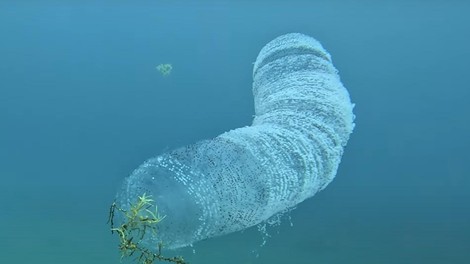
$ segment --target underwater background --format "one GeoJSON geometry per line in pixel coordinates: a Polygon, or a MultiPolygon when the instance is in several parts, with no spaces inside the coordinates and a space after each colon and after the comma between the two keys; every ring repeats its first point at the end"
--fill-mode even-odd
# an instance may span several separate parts
{"type": "Polygon", "coordinates": [[[255,1],[4,1],[0,4],[0,263],[120,263],[118,240],[106,223],[109,207],[122,180],[145,160],[164,151],[214,137],[223,132],[250,124],[254,113],[251,88],[253,63],[262,47],[277,36],[291,32],[300,32],[317,38],[330,53],[355,106],[356,127],[346,148],[336,179],[324,190],[283,217],[281,225],[267,228],[267,235],[254,227],[244,231],[196,243],[193,247],[166,253],[182,255],[191,263],[326,263],[470,263],[470,77],[468,73],[470,57],[470,4],[465,1],[255,1]],[[155,67],[165,63],[173,64],[171,75],[163,76],[155,67]]]}

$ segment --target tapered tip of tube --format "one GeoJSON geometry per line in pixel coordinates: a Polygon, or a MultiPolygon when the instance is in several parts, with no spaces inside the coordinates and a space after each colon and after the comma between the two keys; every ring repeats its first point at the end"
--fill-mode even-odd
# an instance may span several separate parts
{"type": "Polygon", "coordinates": [[[317,56],[329,61],[331,61],[331,57],[329,53],[323,48],[319,41],[309,36],[299,33],[289,33],[278,37],[271,41],[263,47],[258,56],[254,65],[253,72],[253,76],[255,76],[259,69],[269,63],[277,60],[287,56],[296,56],[304,54],[309,54],[317,56]]]}

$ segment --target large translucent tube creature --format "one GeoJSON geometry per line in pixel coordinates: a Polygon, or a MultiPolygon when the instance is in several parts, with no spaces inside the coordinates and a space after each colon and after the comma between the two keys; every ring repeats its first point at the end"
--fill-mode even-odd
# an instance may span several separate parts
{"type": "Polygon", "coordinates": [[[158,235],[145,237],[147,245],[155,245],[162,240],[167,248],[176,248],[186,246],[200,240],[241,230],[259,224],[276,214],[295,206],[327,186],[334,178],[345,146],[354,126],[353,106],[327,51],[314,38],[293,32],[274,39],[263,48],[258,56],[253,69],[253,91],[255,103],[255,115],[252,125],[229,131],[211,140],[203,141],[162,154],[145,162],[127,178],[117,196],[117,203],[124,208],[142,194],[152,195],[158,206],[158,211],[167,217],[159,224],[158,235]]]}

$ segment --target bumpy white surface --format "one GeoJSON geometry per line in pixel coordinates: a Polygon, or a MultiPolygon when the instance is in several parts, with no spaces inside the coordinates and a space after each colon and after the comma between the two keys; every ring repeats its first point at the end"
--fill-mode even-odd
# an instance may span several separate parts
{"type": "Polygon", "coordinates": [[[266,45],[261,51],[254,65],[253,76],[253,89],[255,104],[255,117],[252,125],[224,133],[214,139],[201,142],[172,151],[148,160],[133,172],[125,181],[117,199],[123,208],[144,192],[154,197],[165,220],[160,223],[158,236],[146,236],[149,247],[162,240],[170,248],[182,247],[203,239],[241,230],[256,225],[278,213],[294,206],[326,187],[335,176],[344,148],[353,129],[353,108],[347,91],[342,84],[330,56],[316,40],[305,35],[294,33],[278,37],[266,45]]]}

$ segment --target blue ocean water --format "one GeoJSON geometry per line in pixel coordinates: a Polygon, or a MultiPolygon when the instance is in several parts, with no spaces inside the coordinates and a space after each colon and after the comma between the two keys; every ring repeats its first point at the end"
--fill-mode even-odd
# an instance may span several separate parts
{"type": "Polygon", "coordinates": [[[120,259],[116,237],[111,234],[106,223],[109,208],[121,180],[146,159],[166,150],[214,137],[225,131],[250,124],[254,110],[251,89],[252,65],[260,49],[273,38],[288,32],[300,32],[317,38],[331,54],[356,107],[356,128],[347,147],[336,179],[321,193],[302,203],[283,220],[281,226],[268,228],[269,237],[263,247],[263,235],[256,228],[198,243],[194,247],[176,251],[192,263],[349,263],[470,263],[470,168],[468,151],[470,147],[470,93],[468,69],[470,38],[468,33],[470,5],[462,1],[195,1],[43,1],[7,1],[0,1],[0,263],[118,263],[120,259]],[[161,63],[172,63],[171,75],[164,77],[154,68],[161,63]]]}

